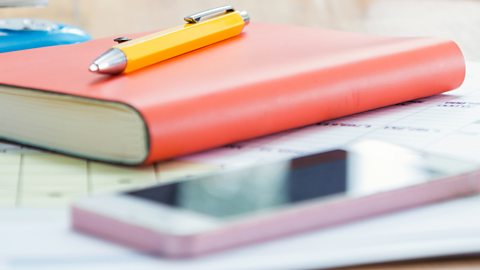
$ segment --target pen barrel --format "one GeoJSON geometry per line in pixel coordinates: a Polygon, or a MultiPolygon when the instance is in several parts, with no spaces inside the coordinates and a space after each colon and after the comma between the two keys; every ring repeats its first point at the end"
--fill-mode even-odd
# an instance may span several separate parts
{"type": "Polygon", "coordinates": [[[183,26],[156,33],[118,45],[114,47],[123,51],[127,59],[127,64],[123,72],[127,73],[168,59],[180,55],[212,44],[230,38],[239,35],[246,24],[241,14],[237,12],[232,12],[221,16],[215,17],[199,23],[187,24],[183,26]]]}

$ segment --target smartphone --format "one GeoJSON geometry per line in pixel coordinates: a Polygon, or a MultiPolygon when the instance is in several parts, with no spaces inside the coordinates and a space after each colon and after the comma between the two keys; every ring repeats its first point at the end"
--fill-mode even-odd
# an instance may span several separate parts
{"type": "Polygon", "coordinates": [[[170,183],[123,193],[86,198],[74,203],[72,209],[72,224],[74,229],[115,241],[146,252],[159,254],[169,257],[191,257],[242,245],[249,244],[341,224],[412,207],[478,193],[478,164],[431,154],[375,141],[366,141],[353,144],[348,147],[300,157],[183,179],[170,183]]]}

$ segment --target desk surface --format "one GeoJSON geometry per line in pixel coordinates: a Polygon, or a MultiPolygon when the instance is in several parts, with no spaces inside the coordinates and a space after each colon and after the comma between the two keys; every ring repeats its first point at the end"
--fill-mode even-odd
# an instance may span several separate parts
{"type": "MultiPolygon", "coordinates": [[[[406,0],[266,0],[262,1],[250,0],[237,0],[234,5],[250,12],[253,21],[326,27],[343,30],[365,32],[380,34],[436,36],[451,38],[458,42],[469,60],[480,61],[480,51],[477,47],[480,43],[480,0],[424,0],[420,1],[406,0]]],[[[181,22],[184,15],[206,8],[229,3],[222,0],[193,0],[177,1],[159,0],[155,1],[147,0],[104,0],[100,1],[90,0],[51,0],[47,8],[0,9],[0,18],[11,17],[39,17],[79,25],[96,37],[108,36],[133,32],[145,31],[172,26],[181,22]]],[[[476,269],[480,268],[480,258],[471,257],[434,260],[417,262],[407,262],[348,268],[351,270],[384,269],[476,269]]]]}

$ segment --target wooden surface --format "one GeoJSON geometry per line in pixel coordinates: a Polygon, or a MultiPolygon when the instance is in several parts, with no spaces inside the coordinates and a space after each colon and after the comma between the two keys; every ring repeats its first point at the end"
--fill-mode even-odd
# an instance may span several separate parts
{"type": "MultiPolygon", "coordinates": [[[[373,33],[385,35],[424,36],[435,36],[453,39],[460,44],[468,60],[480,61],[480,0],[261,0],[238,0],[234,1],[212,0],[102,0],[51,0],[47,8],[30,8],[0,9],[0,18],[15,17],[32,17],[43,18],[76,25],[82,27],[95,37],[110,36],[169,27],[182,23],[183,16],[196,11],[233,2],[237,8],[248,10],[254,22],[266,22],[325,27],[342,30],[373,33]]],[[[349,268],[344,268],[351,270],[368,270],[391,269],[398,270],[411,269],[415,270],[446,269],[480,269],[480,257],[440,259],[416,262],[406,262],[349,268]]]]}

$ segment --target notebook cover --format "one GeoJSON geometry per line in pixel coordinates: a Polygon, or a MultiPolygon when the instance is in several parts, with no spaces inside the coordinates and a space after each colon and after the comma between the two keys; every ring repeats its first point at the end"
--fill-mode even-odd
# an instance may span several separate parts
{"type": "Polygon", "coordinates": [[[93,74],[87,70],[91,61],[115,43],[111,37],[78,44],[43,48],[0,54],[0,84],[11,85],[95,99],[125,103],[139,110],[148,128],[150,152],[144,164],[235,142],[397,103],[436,94],[456,88],[462,83],[465,73],[464,59],[458,46],[453,41],[430,38],[407,38],[383,37],[311,28],[275,25],[250,24],[242,35],[180,56],[127,75],[112,76],[93,74]]]}

